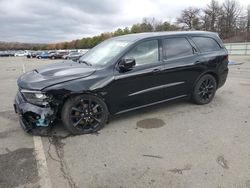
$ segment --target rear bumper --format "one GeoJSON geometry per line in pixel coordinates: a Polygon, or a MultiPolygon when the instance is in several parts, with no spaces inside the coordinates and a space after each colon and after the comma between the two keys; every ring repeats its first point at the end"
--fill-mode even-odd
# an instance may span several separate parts
{"type": "Polygon", "coordinates": [[[218,88],[222,87],[225,83],[228,75],[228,70],[229,72],[228,68],[226,69],[225,69],[221,75],[220,75],[218,84],[218,88]]]}
{"type": "Polygon", "coordinates": [[[15,112],[19,115],[19,122],[21,126],[26,132],[30,132],[33,129],[37,127],[46,127],[53,123],[54,119],[55,119],[54,112],[50,107],[42,107],[34,105],[29,103],[23,98],[22,94],[18,91],[15,98],[14,103],[14,108],[15,112]]]}

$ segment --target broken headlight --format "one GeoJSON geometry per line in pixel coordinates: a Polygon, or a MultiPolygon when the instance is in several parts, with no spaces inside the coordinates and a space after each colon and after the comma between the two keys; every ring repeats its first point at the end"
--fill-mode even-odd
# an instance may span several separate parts
{"type": "Polygon", "coordinates": [[[49,96],[45,93],[40,91],[26,90],[22,89],[21,92],[25,99],[30,103],[37,105],[47,105],[50,100],[50,96],[49,96]]]}

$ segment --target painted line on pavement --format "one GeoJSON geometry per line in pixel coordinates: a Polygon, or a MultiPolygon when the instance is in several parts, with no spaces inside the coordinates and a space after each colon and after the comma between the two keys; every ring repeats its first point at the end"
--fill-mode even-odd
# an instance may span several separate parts
{"type": "MultiPolygon", "coordinates": [[[[40,178],[39,183],[41,188],[52,188],[52,185],[50,177],[47,163],[46,158],[44,151],[42,140],[40,136],[33,136],[34,146],[36,157],[38,172],[38,174],[40,178]]],[[[24,74],[26,72],[25,68],[25,64],[23,62],[22,65],[22,70],[24,74]]]]}

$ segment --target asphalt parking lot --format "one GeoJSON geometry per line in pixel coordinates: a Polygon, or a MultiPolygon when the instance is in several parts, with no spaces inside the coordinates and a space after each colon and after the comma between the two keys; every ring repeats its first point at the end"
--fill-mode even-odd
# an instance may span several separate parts
{"type": "Polygon", "coordinates": [[[17,116],[13,111],[13,100],[17,89],[16,80],[23,71],[27,71],[46,64],[56,62],[61,60],[46,60],[28,59],[21,57],[0,58],[1,71],[0,76],[0,123],[0,188],[17,187],[68,187],[72,188],[81,187],[149,187],[198,188],[202,187],[231,188],[250,188],[250,56],[230,56],[237,64],[231,65],[227,82],[222,88],[218,90],[212,103],[204,106],[195,105],[187,101],[160,105],[132,112],[112,118],[105,128],[96,134],[76,136],[69,135],[59,123],[53,128],[48,136],[40,138],[26,134],[19,125],[17,116]]]}

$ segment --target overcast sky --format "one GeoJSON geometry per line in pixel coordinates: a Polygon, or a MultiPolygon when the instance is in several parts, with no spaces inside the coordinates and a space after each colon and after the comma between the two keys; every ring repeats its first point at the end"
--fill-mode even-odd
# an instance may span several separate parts
{"type": "MultiPolygon", "coordinates": [[[[174,18],[180,15],[181,10],[190,6],[195,6],[201,8],[205,7],[211,0],[174,0],[170,1],[166,0],[0,0],[0,41],[36,42],[41,43],[48,43],[66,41],[101,34],[99,33],[113,31],[120,27],[130,26],[141,21],[143,17],[154,17],[158,20],[165,21],[174,21],[174,18]]],[[[250,0],[239,0],[242,6],[246,6],[248,2],[250,5],[250,0]]]]}

